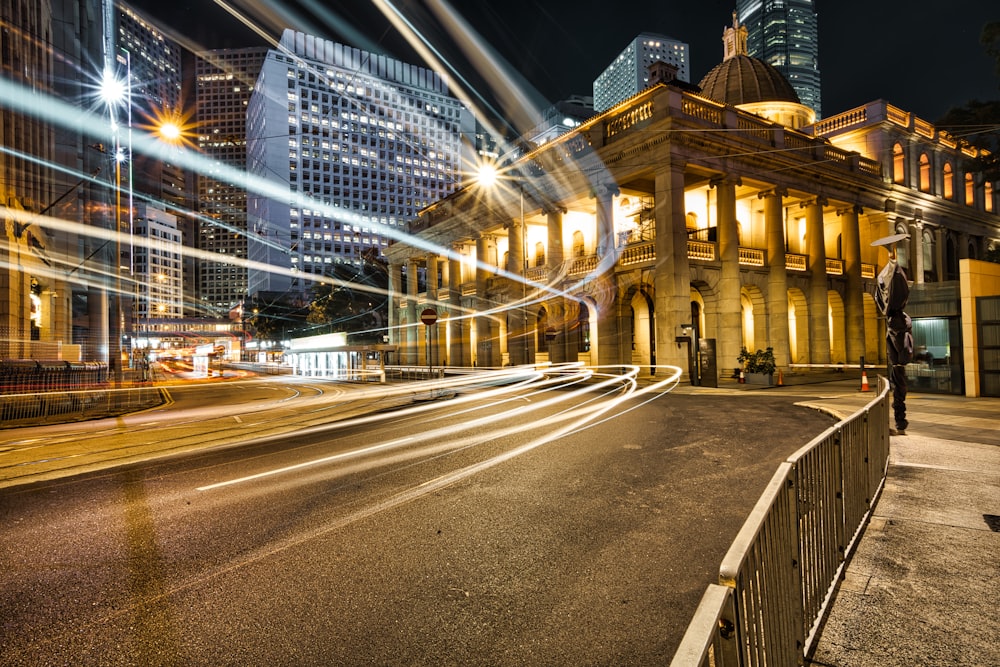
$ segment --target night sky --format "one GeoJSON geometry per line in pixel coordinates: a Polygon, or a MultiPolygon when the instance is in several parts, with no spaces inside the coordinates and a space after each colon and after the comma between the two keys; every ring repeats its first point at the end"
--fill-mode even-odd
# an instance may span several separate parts
{"type": "MultiPolygon", "coordinates": [[[[1000,99],[1000,78],[979,39],[984,24],[1000,20],[1000,4],[993,0],[908,1],[862,0],[817,0],[823,117],[881,98],[932,122],[950,108],[974,100],[1000,99]]],[[[697,0],[681,2],[567,0],[453,0],[452,5],[522,78],[537,105],[592,91],[592,81],[639,32],[662,33],[690,44],[692,82],[696,83],[722,59],[722,31],[732,21],[733,0],[697,0]]],[[[315,0],[277,3],[258,0],[229,0],[269,34],[276,36],[286,27],[387,54],[415,64],[423,64],[370,1],[362,0],[315,0]],[[304,12],[301,7],[321,5],[325,14],[304,12]]],[[[140,10],[208,48],[248,46],[264,42],[210,0],[132,0],[140,10]]],[[[395,2],[475,87],[485,89],[476,69],[426,9],[441,1],[413,2],[395,2]]]]}

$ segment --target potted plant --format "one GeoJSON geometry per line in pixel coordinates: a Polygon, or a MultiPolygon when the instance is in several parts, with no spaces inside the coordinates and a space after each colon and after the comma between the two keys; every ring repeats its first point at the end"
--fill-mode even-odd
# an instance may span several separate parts
{"type": "Polygon", "coordinates": [[[765,351],[759,349],[751,353],[743,346],[737,360],[741,363],[744,371],[746,382],[753,384],[760,384],[769,386],[773,385],[773,375],[776,369],[776,365],[772,347],[767,347],[765,351]]]}

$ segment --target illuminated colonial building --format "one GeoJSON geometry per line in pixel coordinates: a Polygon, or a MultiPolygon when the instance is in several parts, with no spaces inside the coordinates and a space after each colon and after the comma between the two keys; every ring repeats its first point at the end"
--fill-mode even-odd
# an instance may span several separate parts
{"type": "Polygon", "coordinates": [[[691,360],[692,342],[713,341],[719,376],[731,376],[741,349],[773,348],[779,368],[884,361],[884,329],[872,296],[875,276],[887,259],[886,249],[872,246],[872,241],[902,230],[912,237],[899,256],[916,283],[911,299],[915,335],[933,336],[939,356],[927,390],[963,392],[962,341],[956,332],[958,277],[968,259],[981,259],[1000,239],[996,186],[977,171],[978,148],[963,145],[919,118],[880,100],[795,130],[812,113],[777,83],[772,67],[727,62],[740,54],[738,25],[725,35],[734,45],[725,63],[701,83],[711,97],[671,84],[656,85],[531,152],[500,174],[496,188],[475,182],[427,208],[410,228],[416,239],[389,247],[391,292],[390,330],[404,363],[463,366],[579,361],[595,365],[674,365],[712,382],[691,360]],[[439,322],[429,327],[427,350],[421,312],[436,309],[439,322]],[[427,274],[426,288],[416,280],[422,268],[427,274]],[[776,89],[779,105],[766,105],[776,89]],[[759,115],[773,113],[787,125],[759,115]]]}
{"type": "Polygon", "coordinates": [[[270,184],[264,191],[251,192],[247,213],[251,225],[249,293],[268,292],[306,294],[314,276],[325,275],[335,263],[360,264],[367,253],[383,254],[391,235],[402,232],[420,209],[455,190],[472,155],[474,126],[472,115],[449,92],[442,77],[431,70],[286,29],[279,48],[268,51],[247,111],[248,170],[252,179],[270,184]]]}

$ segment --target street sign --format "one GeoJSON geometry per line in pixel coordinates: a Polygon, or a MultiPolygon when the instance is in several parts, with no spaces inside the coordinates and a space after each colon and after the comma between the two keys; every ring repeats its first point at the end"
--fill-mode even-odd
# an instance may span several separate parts
{"type": "Polygon", "coordinates": [[[420,315],[421,322],[426,325],[431,325],[435,324],[438,318],[437,312],[431,308],[427,308],[422,311],[420,315]]]}

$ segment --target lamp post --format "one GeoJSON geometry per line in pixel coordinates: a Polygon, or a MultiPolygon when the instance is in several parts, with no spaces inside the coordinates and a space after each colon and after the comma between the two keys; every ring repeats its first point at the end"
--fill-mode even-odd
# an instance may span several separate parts
{"type": "MultiPolygon", "coordinates": [[[[124,49],[119,49],[114,62],[124,68],[125,72],[124,78],[120,77],[116,71],[109,66],[104,72],[100,88],[100,95],[108,107],[114,141],[115,183],[115,209],[116,255],[114,259],[115,286],[114,291],[114,321],[111,333],[115,343],[109,347],[115,356],[112,366],[114,384],[119,385],[123,382],[122,355],[123,320],[124,316],[122,305],[122,269],[127,268],[131,271],[131,260],[128,267],[122,267],[122,165],[131,155],[131,90],[130,53],[124,49]],[[118,118],[118,107],[124,105],[126,118],[128,157],[122,144],[121,127],[118,118]]],[[[129,195],[128,208],[130,221],[132,208],[131,193],[131,168],[129,165],[129,195]]]]}

